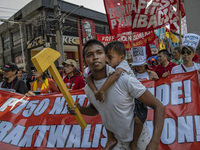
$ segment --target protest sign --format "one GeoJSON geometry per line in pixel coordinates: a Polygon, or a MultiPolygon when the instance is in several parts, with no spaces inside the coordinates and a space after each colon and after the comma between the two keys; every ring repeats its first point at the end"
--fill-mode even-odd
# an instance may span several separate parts
{"type": "Polygon", "coordinates": [[[189,46],[193,48],[194,52],[195,52],[198,45],[199,44],[200,36],[196,34],[192,33],[188,33],[184,35],[182,42],[182,46],[189,46]]]}
{"type": "Polygon", "coordinates": [[[133,61],[132,65],[137,66],[143,65],[146,61],[146,47],[142,46],[143,47],[137,47],[131,48],[132,57],[133,61]]]}
{"type": "MultiPolygon", "coordinates": [[[[68,114],[68,112],[65,99],[61,93],[55,94],[51,94],[28,97],[23,95],[0,90],[0,119],[1,117],[0,126],[0,145],[1,149],[12,150],[62,150],[67,149],[86,150],[92,150],[94,149],[99,150],[105,147],[107,134],[99,115],[95,116],[83,116],[87,124],[86,129],[81,129],[74,116],[68,114]]],[[[162,102],[165,107],[165,119],[163,131],[161,137],[161,141],[159,146],[159,150],[177,150],[200,149],[200,105],[199,88],[197,71],[171,75],[164,79],[160,79],[156,81],[151,80],[142,82],[148,89],[153,94],[162,102]]],[[[83,90],[70,91],[70,92],[74,101],[79,103],[85,107],[89,104],[88,100],[83,90]]],[[[150,134],[152,137],[153,129],[153,110],[149,108],[148,111],[147,123],[150,134]]]]}
{"type": "Polygon", "coordinates": [[[175,22],[177,22],[176,11],[174,11],[173,6],[173,5],[177,3],[176,1],[172,0],[154,0],[150,1],[146,0],[127,0],[123,1],[119,0],[104,0],[104,3],[106,11],[107,18],[111,35],[116,35],[116,34],[130,31],[137,32],[151,31],[155,29],[157,29],[167,24],[171,24],[175,22]]]}
{"type": "Polygon", "coordinates": [[[101,41],[104,45],[106,45],[112,41],[113,38],[113,41],[121,41],[125,46],[128,51],[132,45],[131,42],[133,40],[133,47],[142,46],[146,46],[147,41],[147,39],[149,43],[152,43],[155,39],[156,36],[155,35],[154,31],[149,31],[147,32],[136,32],[132,33],[130,32],[119,34],[116,36],[115,37],[108,34],[102,35],[104,34],[97,34],[97,40],[101,41]],[[131,36],[133,36],[133,39],[132,38],[131,36]]]}

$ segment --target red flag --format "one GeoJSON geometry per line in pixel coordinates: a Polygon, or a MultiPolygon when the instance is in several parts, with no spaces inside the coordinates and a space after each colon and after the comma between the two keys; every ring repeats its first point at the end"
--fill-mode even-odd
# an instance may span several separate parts
{"type": "Polygon", "coordinates": [[[155,45],[158,50],[160,46],[159,44],[159,40],[157,36],[155,34],[155,39],[152,44],[154,44],[155,45]]]}
{"type": "Polygon", "coordinates": [[[170,24],[170,30],[174,32],[178,32],[176,31],[178,30],[180,25],[179,26],[180,22],[180,10],[181,12],[181,18],[184,18],[185,16],[185,12],[182,0],[177,0],[177,8],[176,12],[177,16],[176,14],[177,20],[177,21],[172,24],[170,24]]]}
{"type": "Polygon", "coordinates": [[[178,12],[181,11],[181,17],[183,18],[185,16],[185,12],[182,0],[178,0],[177,5],[179,6],[177,8],[179,9],[177,10],[178,12]]]}
{"type": "Polygon", "coordinates": [[[146,52],[147,58],[151,57],[152,55],[151,49],[149,43],[148,39],[147,38],[146,48],[146,52]]]}
{"type": "Polygon", "coordinates": [[[161,27],[165,25],[166,24],[172,23],[177,21],[176,13],[173,9],[173,5],[177,3],[175,0],[168,1],[164,1],[152,0],[151,2],[147,0],[133,0],[133,2],[130,0],[104,0],[104,4],[108,21],[110,33],[111,35],[115,35],[120,33],[127,32],[131,31],[136,32],[152,31],[153,30],[161,27]]]}
{"type": "Polygon", "coordinates": [[[170,30],[174,32],[176,32],[178,30],[174,24],[170,24],[170,30]]]}

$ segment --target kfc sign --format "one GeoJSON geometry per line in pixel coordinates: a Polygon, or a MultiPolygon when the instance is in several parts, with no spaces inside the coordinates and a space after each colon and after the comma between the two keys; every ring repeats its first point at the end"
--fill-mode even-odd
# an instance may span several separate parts
{"type": "Polygon", "coordinates": [[[79,45],[80,44],[79,37],[69,36],[63,36],[63,43],[66,44],[74,44],[79,45]]]}

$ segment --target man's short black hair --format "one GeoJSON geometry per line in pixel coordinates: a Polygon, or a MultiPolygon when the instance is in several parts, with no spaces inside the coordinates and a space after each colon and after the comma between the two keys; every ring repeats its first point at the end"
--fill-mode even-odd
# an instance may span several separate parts
{"type": "Polygon", "coordinates": [[[102,46],[105,52],[105,47],[102,42],[99,41],[95,39],[91,39],[93,40],[86,41],[88,42],[84,45],[82,53],[84,61],[85,59],[85,50],[86,48],[95,44],[102,46]]]}
{"type": "Polygon", "coordinates": [[[180,47],[176,47],[173,49],[178,51],[178,53],[181,53],[181,48],[180,47]]]}
{"type": "Polygon", "coordinates": [[[158,54],[162,54],[161,53],[166,56],[169,57],[170,57],[170,55],[167,49],[162,49],[164,50],[160,50],[158,53],[158,54]]]}
{"type": "Polygon", "coordinates": [[[111,50],[112,50],[116,52],[117,54],[126,56],[126,50],[125,46],[122,42],[118,41],[112,41],[114,42],[110,42],[110,43],[106,45],[105,50],[106,55],[110,49],[111,50]]]}

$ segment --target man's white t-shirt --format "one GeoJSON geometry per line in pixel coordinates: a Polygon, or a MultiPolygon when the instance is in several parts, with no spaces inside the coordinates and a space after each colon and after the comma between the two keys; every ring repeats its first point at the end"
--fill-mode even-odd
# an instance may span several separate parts
{"type": "MultiPolygon", "coordinates": [[[[113,83],[110,88],[106,91],[105,95],[105,99],[104,103],[99,102],[101,101],[96,100],[93,91],[92,91],[87,84],[85,87],[85,91],[87,96],[90,103],[92,103],[99,113],[101,115],[102,121],[105,127],[109,130],[114,133],[115,137],[119,140],[123,142],[128,142],[132,141],[133,137],[134,127],[134,105],[135,103],[134,98],[137,98],[141,96],[146,90],[146,89],[134,76],[130,75],[129,75],[125,72],[123,72],[118,80],[113,83]]],[[[107,78],[103,78],[105,79],[98,80],[94,80],[95,85],[97,88],[99,90],[105,82],[107,78]]],[[[113,68],[107,65],[106,66],[106,70],[111,73],[115,70],[113,68]]]]}

